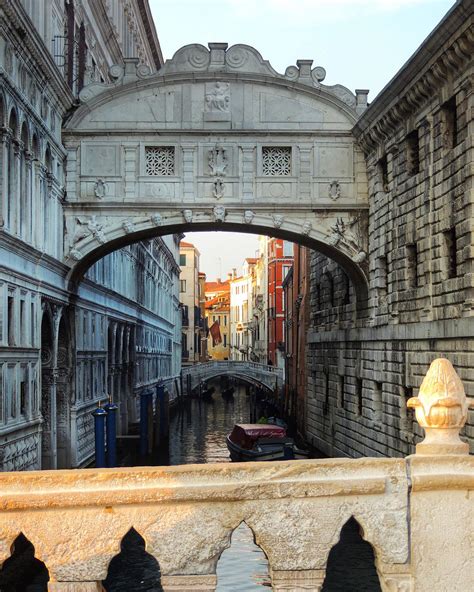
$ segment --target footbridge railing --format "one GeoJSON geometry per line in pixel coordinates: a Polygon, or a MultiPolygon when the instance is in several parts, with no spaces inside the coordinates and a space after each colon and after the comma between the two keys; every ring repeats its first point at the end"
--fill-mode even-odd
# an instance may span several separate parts
{"type": "MultiPolygon", "coordinates": [[[[57,592],[99,592],[113,557],[119,554],[123,537],[133,528],[140,534],[147,553],[159,564],[163,592],[215,592],[217,579],[215,567],[235,528],[245,521],[268,558],[272,587],[275,592],[320,592],[331,570],[332,552],[347,524],[355,522],[363,539],[371,545],[371,561],[382,592],[463,592],[474,589],[472,520],[474,515],[474,459],[458,436],[473,402],[466,398],[461,382],[445,360],[426,376],[417,397],[410,399],[408,405],[416,409],[417,419],[426,431],[426,439],[417,446],[416,454],[405,459],[387,458],[337,459],[252,463],[6,473],[0,475],[0,565],[9,566],[10,577],[23,573],[11,569],[11,549],[20,532],[34,545],[35,557],[44,563],[49,573],[49,590],[57,592]]],[[[351,556],[345,557],[344,545],[338,545],[338,560],[347,563],[351,556]]],[[[361,589],[354,580],[345,589],[361,589]]]]}
{"type": "Polygon", "coordinates": [[[182,371],[183,377],[183,384],[191,391],[195,390],[200,384],[216,377],[225,375],[238,378],[274,391],[282,386],[284,378],[283,369],[274,366],[248,361],[242,361],[226,360],[224,361],[212,361],[196,364],[192,366],[184,367],[182,371]]]}

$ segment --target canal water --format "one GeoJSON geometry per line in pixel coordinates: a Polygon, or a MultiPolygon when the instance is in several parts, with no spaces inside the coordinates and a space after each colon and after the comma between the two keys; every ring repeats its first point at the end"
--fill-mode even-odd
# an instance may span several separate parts
{"type": "MultiPolygon", "coordinates": [[[[204,463],[230,462],[229,454],[226,444],[226,437],[236,423],[249,423],[251,419],[250,399],[244,385],[236,385],[233,399],[223,399],[218,380],[212,385],[216,388],[211,400],[190,399],[173,410],[170,418],[169,441],[169,449],[149,459],[147,464],[172,465],[204,463]]],[[[218,579],[217,592],[260,592],[271,587],[268,564],[265,554],[254,542],[252,532],[244,523],[233,531],[230,547],[223,552],[217,564],[217,575],[218,579]]],[[[133,533],[125,542],[122,548],[125,552],[110,566],[108,579],[105,583],[107,592],[133,592],[138,591],[159,592],[161,588],[150,583],[157,580],[158,567],[144,555],[144,542],[133,533]],[[141,575],[137,577],[137,566],[141,575]]],[[[122,466],[138,465],[138,460],[133,454],[122,457],[122,466]]]]}

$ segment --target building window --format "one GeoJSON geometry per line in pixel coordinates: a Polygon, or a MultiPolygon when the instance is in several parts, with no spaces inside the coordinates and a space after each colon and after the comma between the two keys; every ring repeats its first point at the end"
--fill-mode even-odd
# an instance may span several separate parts
{"type": "Polygon", "coordinates": [[[171,146],[163,146],[161,147],[145,147],[145,156],[146,174],[153,176],[173,176],[175,173],[175,149],[171,146]]]}
{"type": "Polygon", "coordinates": [[[417,243],[406,245],[407,267],[407,288],[414,288],[418,287],[419,283],[418,264],[418,258],[417,243]]]}
{"type": "Polygon", "coordinates": [[[387,156],[385,155],[379,160],[378,165],[379,175],[383,191],[387,193],[389,189],[388,176],[388,165],[387,156]]]}
{"type": "Polygon", "coordinates": [[[262,147],[262,174],[265,176],[291,176],[291,147],[262,147]]]}
{"type": "Polygon", "coordinates": [[[363,407],[363,383],[361,378],[356,378],[356,388],[357,408],[357,412],[360,417],[362,415],[363,407]]]}
{"type": "Polygon", "coordinates": [[[420,155],[419,134],[419,130],[414,130],[406,136],[406,150],[407,172],[410,176],[417,174],[420,170],[420,155]]]}
{"type": "Polygon", "coordinates": [[[443,233],[444,238],[444,242],[446,262],[447,275],[448,279],[457,277],[457,246],[456,231],[455,227],[453,227],[447,231],[443,233]]]}
{"type": "Polygon", "coordinates": [[[294,255],[294,245],[292,242],[284,240],[283,243],[283,256],[286,257],[293,257],[294,255]]]}
{"type": "Polygon", "coordinates": [[[181,293],[185,293],[186,291],[186,280],[180,280],[180,291],[181,293]]]}
{"type": "Polygon", "coordinates": [[[11,347],[16,345],[15,340],[15,326],[14,321],[15,317],[14,304],[14,296],[8,296],[7,304],[8,320],[8,345],[11,347]]]}
{"type": "Polygon", "coordinates": [[[180,266],[186,266],[186,254],[180,254],[180,266]]]}
{"type": "Polygon", "coordinates": [[[227,334],[223,334],[223,346],[224,348],[227,347],[227,334]]]}
{"type": "Polygon", "coordinates": [[[458,124],[456,98],[455,96],[442,105],[442,135],[444,148],[448,150],[453,148],[457,145],[458,139],[457,130],[458,124]]]}
{"type": "Polygon", "coordinates": [[[339,386],[338,384],[339,390],[339,394],[338,392],[339,398],[339,407],[343,409],[345,406],[345,376],[343,375],[339,375],[339,386]]]}

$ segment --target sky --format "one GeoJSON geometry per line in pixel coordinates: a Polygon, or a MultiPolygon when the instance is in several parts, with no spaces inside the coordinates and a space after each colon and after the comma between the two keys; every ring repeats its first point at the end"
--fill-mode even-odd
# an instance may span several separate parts
{"type": "MultiPolygon", "coordinates": [[[[454,0],[149,0],[162,50],[165,59],[170,59],[178,48],[191,43],[206,44],[210,41],[224,41],[230,44],[243,43],[255,47],[276,70],[283,74],[287,66],[296,64],[296,59],[314,59],[313,66],[323,66],[327,73],[324,84],[342,84],[353,91],[357,89],[370,89],[369,102],[386,85],[454,4],[454,0]]],[[[222,278],[233,267],[240,267],[245,257],[254,256],[257,245],[256,236],[231,233],[187,233],[186,240],[194,242],[201,252],[201,269],[212,280],[222,272],[222,278]]]]}

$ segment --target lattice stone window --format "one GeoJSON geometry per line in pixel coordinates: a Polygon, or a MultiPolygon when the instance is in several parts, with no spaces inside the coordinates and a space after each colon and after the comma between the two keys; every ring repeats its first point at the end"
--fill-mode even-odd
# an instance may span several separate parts
{"type": "Polygon", "coordinates": [[[291,176],[291,147],[262,147],[262,172],[264,176],[291,176]]]}
{"type": "Polygon", "coordinates": [[[161,146],[159,147],[145,147],[145,154],[146,174],[154,176],[173,176],[175,173],[175,148],[171,146],[161,146]]]}

